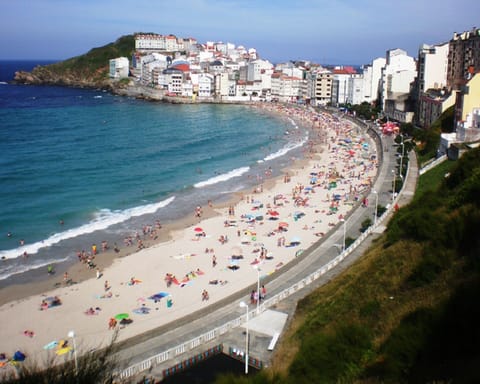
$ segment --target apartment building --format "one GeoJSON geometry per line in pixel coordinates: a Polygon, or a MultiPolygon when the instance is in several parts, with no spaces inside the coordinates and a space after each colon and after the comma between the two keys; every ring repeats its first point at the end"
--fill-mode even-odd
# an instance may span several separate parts
{"type": "Polygon", "coordinates": [[[413,119],[413,105],[409,103],[411,88],[417,75],[416,64],[415,59],[407,55],[404,50],[398,49],[388,50],[386,56],[386,64],[382,69],[381,85],[380,89],[382,109],[385,115],[390,118],[402,122],[411,122],[413,119]]]}
{"type": "Polygon", "coordinates": [[[472,141],[480,139],[480,127],[479,123],[480,115],[480,72],[478,72],[458,91],[456,91],[455,114],[455,126],[457,133],[457,138],[461,141],[472,141]]]}
{"type": "Polygon", "coordinates": [[[450,97],[451,93],[446,91],[447,85],[448,56],[449,48],[449,44],[446,43],[438,45],[432,45],[422,44],[418,50],[417,69],[418,74],[416,82],[416,104],[415,123],[422,127],[426,128],[430,127],[433,122],[438,119],[443,112],[454,103],[454,97],[450,97]]]}
{"type": "Polygon", "coordinates": [[[129,62],[128,58],[124,57],[120,57],[113,59],[109,60],[109,74],[110,78],[120,79],[121,78],[127,78],[129,75],[129,62]]]}
{"type": "Polygon", "coordinates": [[[472,30],[461,33],[455,33],[449,43],[448,66],[447,81],[449,89],[458,90],[470,80],[475,72],[480,71],[480,30],[474,27],[472,30]]]}
{"type": "Polygon", "coordinates": [[[306,81],[307,85],[306,90],[307,95],[306,96],[307,100],[311,105],[315,106],[328,105],[331,101],[333,78],[332,72],[323,68],[318,68],[307,72],[306,77],[306,81]]]}

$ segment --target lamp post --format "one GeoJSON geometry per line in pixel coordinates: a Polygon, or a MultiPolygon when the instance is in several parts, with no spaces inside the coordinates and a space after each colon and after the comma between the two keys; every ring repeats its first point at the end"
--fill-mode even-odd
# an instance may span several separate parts
{"type": "Polygon", "coordinates": [[[402,146],[402,150],[400,162],[400,175],[403,175],[403,165],[404,149],[404,143],[403,136],[401,133],[400,137],[401,136],[402,141],[400,145],[402,146]]]}
{"type": "Polygon", "coordinates": [[[377,221],[378,207],[378,192],[375,190],[371,191],[374,193],[376,198],[375,201],[375,205],[374,222],[374,226],[375,226],[377,221]]]}
{"type": "Polygon", "coordinates": [[[260,274],[261,270],[258,265],[255,265],[254,268],[257,272],[257,296],[256,311],[257,315],[259,314],[259,310],[260,294],[260,274]]]}
{"type": "Polygon", "coordinates": [[[395,198],[395,181],[396,179],[395,170],[392,170],[393,178],[393,182],[392,199],[392,203],[394,202],[395,198]]]}
{"type": "Polygon", "coordinates": [[[345,251],[346,243],[346,228],[347,220],[343,219],[340,220],[343,222],[343,239],[342,248],[342,252],[345,251]]]}
{"type": "Polygon", "coordinates": [[[69,330],[68,337],[71,338],[72,338],[74,351],[74,355],[75,371],[75,375],[78,375],[78,366],[77,349],[76,344],[75,333],[72,329],[70,332],[69,330]]]}
{"type": "Polygon", "coordinates": [[[248,358],[249,340],[249,311],[248,304],[247,304],[243,301],[239,303],[240,307],[245,308],[246,310],[246,332],[245,351],[245,374],[248,374],[248,364],[249,356],[248,358]]]}

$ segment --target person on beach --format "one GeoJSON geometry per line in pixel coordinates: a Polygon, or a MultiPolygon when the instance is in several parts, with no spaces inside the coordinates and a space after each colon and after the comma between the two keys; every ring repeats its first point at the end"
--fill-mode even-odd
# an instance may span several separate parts
{"type": "Polygon", "coordinates": [[[202,301],[208,301],[209,299],[209,295],[208,291],[204,289],[202,293],[202,301]]]}
{"type": "Polygon", "coordinates": [[[217,264],[216,257],[214,254],[212,257],[212,267],[215,267],[217,264]]]}
{"type": "Polygon", "coordinates": [[[117,321],[113,318],[111,318],[109,319],[108,328],[110,330],[115,329],[117,325],[117,321]]]}
{"type": "Polygon", "coordinates": [[[106,293],[110,288],[108,281],[107,279],[104,284],[104,289],[106,293]]]}

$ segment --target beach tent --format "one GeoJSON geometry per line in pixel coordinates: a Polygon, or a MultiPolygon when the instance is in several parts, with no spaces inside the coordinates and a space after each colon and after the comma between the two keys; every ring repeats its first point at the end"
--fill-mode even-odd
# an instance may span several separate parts
{"type": "Polygon", "coordinates": [[[19,351],[16,351],[13,356],[13,361],[24,361],[26,357],[26,356],[23,352],[19,351]]]}
{"type": "Polygon", "coordinates": [[[171,295],[167,292],[161,292],[157,293],[147,298],[155,302],[159,301],[164,297],[170,296],[171,295]]]}
{"type": "Polygon", "coordinates": [[[115,315],[115,319],[117,320],[121,320],[129,318],[129,314],[127,313],[122,313],[115,315]]]}

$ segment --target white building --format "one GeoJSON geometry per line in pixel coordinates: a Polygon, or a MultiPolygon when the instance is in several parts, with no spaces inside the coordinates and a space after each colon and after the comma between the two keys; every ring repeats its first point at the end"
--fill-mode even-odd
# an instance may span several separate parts
{"type": "Polygon", "coordinates": [[[200,73],[202,74],[198,74],[198,96],[201,97],[212,97],[214,93],[214,76],[210,74],[206,73],[200,73]]]}
{"type": "Polygon", "coordinates": [[[387,50],[386,64],[382,71],[381,88],[381,104],[385,115],[393,119],[405,122],[410,122],[413,118],[413,111],[411,112],[407,103],[410,93],[412,84],[417,76],[416,63],[413,57],[408,56],[406,52],[400,49],[387,50]]]}
{"type": "Polygon", "coordinates": [[[380,83],[382,75],[382,69],[386,64],[386,58],[375,58],[371,64],[364,67],[363,72],[363,101],[367,102],[372,103],[376,102],[379,98],[379,91],[380,83]]]}
{"type": "Polygon", "coordinates": [[[347,98],[351,104],[356,105],[360,104],[366,101],[363,93],[364,89],[364,78],[362,74],[351,75],[349,79],[348,86],[348,94],[347,98]]]}
{"type": "Polygon", "coordinates": [[[114,78],[118,79],[123,78],[127,78],[129,75],[129,62],[128,58],[124,57],[121,57],[109,60],[109,74],[110,78],[114,78]]]}
{"type": "Polygon", "coordinates": [[[281,73],[274,73],[271,77],[271,95],[273,98],[277,98],[281,101],[288,102],[295,101],[300,98],[302,98],[303,81],[301,78],[288,76],[281,73]]]}
{"type": "Polygon", "coordinates": [[[449,43],[445,43],[440,45],[430,45],[424,44],[419,48],[418,55],[418,87],[419,94],[429,89],[441,89],[447,86],[448,55],[449,51],[449,43]]]}

